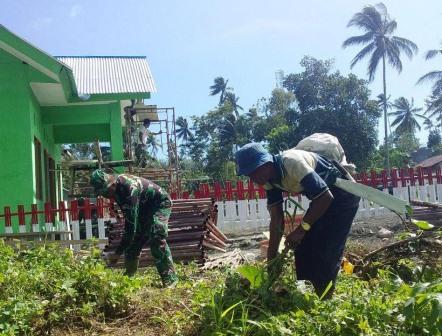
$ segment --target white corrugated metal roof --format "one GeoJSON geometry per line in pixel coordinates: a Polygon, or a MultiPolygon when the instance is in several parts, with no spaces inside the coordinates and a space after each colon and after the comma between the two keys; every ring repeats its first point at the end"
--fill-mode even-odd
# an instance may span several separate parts
{"type": "Polygon", "coordinates": [[[129,93],[139,93],[156,92],[154,81],[145,57],[125,56],[55,56],[55,58],[68,66],[72,69],[77,88],[79,94],[106,94],[129,93]]]}

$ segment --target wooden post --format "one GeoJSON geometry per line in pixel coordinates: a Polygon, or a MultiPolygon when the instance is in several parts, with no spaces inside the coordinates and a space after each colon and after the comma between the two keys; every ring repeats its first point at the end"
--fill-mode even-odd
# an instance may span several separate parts
{"type": "Polygon", "coordinates": [[[40,227],[38,217],[38,211],[37,204],[32,204],[31,207],[31,219],[32,231],[35,232],[40,232],[40,227]]]}
{"type": "MultiPolygon", "coordinates": [[[[97,207],[97,211],[98,231],[98,238],[101,239],[105,239],[105,230],[104,211],[104,202],[102,197],[98,197],[96,207],[97,207]]],[[[105,247],[104,243],[99,245],[101,249],[105,247]]]]}
{"type": "MultiPolygon", "coordinates": [[[[70,210],[71,218],[71,222],[73,234],[72,233],[73,239],[74,240],[80,240],[79,216],[78,201],[76,200],[72,200],[71,203],[70,210]]],[[[73,245],[74,250],[78,250],[80,249],[80,245],[73,245]]]]}
{"type": "Polygon", "coordinates": [[[86,198],[84,202],[84,208],[83,206],[85,220],[86,230],[86,239],[89,239],[93,237],[92,230],[91,210],[91,206],[90,199],[86,198]]]}
{"type": "Polygon", "coordinates": [[[48,202],[47,201],[44,205],[45,224],[45,230],[46,232],[50,232],[53,231],[53,224],[51,220],[51,204],[48,202]]]}
{"type": "Polygon", "coordinates": [[[26,225],[25,216],[24,205],[18,205],[17,210],[19,225],[19,229],[17,230],[21,233],[25,233],[26,231],[26,225]]]}
{"type": "Polygon", "coordinates": [[[5,206],[4,208],[5,224],[5,233],[13,233],[12,228],[12,222],[11,215],[11,211],[9,206],[5,206]]]}

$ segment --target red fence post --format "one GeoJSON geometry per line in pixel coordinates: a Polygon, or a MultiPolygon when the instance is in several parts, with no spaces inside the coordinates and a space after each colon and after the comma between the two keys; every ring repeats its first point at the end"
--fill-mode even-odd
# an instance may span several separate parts
{"type": "Polygon", "coordinates": [[[182,194],[182,198],[185,199],[189,199],[189,192],[187,191],[183,191],[182,194]]]}
{"type": "Polygon", "coordinates": [[[19,225],[25,225],[25,216],[24,205],[19,205],[17,206],[17,210],[19,225]]]}
{"type": "Polygon", "coordinates": [[[45,219],[45,223],[52,223],[51,217],[51,204],[49,202],[45,202],[47,203],[44,203],[44,211],[45,219]]]}
{"type": "Polygon", "coordinates": [[[38,224],[38,211],[37,204],[32,204],[31,207],[31,224],[34,225],[38,224]]]}
{"type": "Polygon", "coordinates": [[[368,177],[366,172],[362,172],[360,175],[361,183],[368,186],[369,184],[368,177]]]}
{"type": "Polygon", "coordinates": [[[400,168],[399,174],[401,182],[401,187],[405,187],[407,186],[406,175],[405,177],[406,173],[406,170],[402,168],[401,170],[400,168]]]}
{"type": "Polygon", "coordinates": [[[416,178],[415,180],[414,169],[412,168],[410,168],[408,169],[409,173],[410,185],[413,186],[415,186],[416,178]]]}
{"type": "Polygon", "coordinates": [[[426,167],[427,177],[428,182],[431,186],[433,183],[433,172],[431,167],[428,167],[427,169],[426,167]]]}
{"type": "Polygon", "coordinates": [[[104,218],[104,201],[102,197],[98,197],[96,202],[97,214],[97,218],[104,218]]]}
{"type": "Polygon", "coordinates": [[[377,188],[378,183],[377,179],[377,175],[375,171],[373,170],[371,171],[370,182],[371,186],[377,188]]]}
{"type": "Polygon", "coordinates": [[[424,185],[424,173],[422,167],[418,167],[417,169],[418,181],[419,185],[422,186],[424,185]]]}
{"type": "Polygon", "coordinates": [[[60,201],[59,204],[58,215],[59,213],[59,220],[63,222],[66,220],[66,212],[65,203],[62,201],[60,201]]]}
{"type": "Polygon", "coordinates": [[[4,209],[5,222],[5,226],[8,227],[12,226],[11,213],[10,207],[9,206],[5,206],[4,209]]]}
{"type": "Polygon", "coordinates": [[[78,201],[76,200],[72,200],[71,203],[70,210],[71,216],[71,220],[74,221],[78,221],[79,217],[78,205],[78,201]]]}
{"type": "Polygon", "coordinates": [[[253,181],[249,179],[248,182],[247,195],[248,193],[248,199],[255,199],[256,197],[255,187],[253,181]]]}
{"type": "Polygon", "coordinates": [[[244,192],[244,188],[243,181],[239,180],[237,182],[237,199],[240,200],[244,200],[245,198],[244,192]]]}
{"type": "Polygon", "coordinates": [[[226,181],[226,200],[230,201],[233,200],[233,193],[231,181],[226,181]]]}
{"type": "Polygon", "coordinates": [[[382,181],[383,189],[387,189],[388,187],[388,177],[386,169],[385,171],[384,169],[381,173],[381,177],[382,181]]]}
{"type": "Polygon", "coordinates": [[[84,200],[84,214],[85,220],[90,220],[91,218],[91,205],[89,197],[84,200]]]}
{"type": "Polygon", "coordinates": [[[397,169],[393,168],[391,171],[391,177],[392,185],[394,188],[398,187],[398,173],[397,169]]]}
{"type": "Polygon", "coordinates": [[[201,192],[199,190],[195,190],[194,193],[194,198],[197,199],[202,198],[201,192]]]}
{"type": "Polygon", "coordinates": [[[209,198],[210,198],[210,188],[208,183],[205,183],[201,186],[203,186],[203,193],[204,197],[209,198]]]}
{"type": "Polygon", "coordinates": [[[441,168],[438,166],[436,169],[436,178],[437,184],[441,184],[442,183],[442,179],[441,168]]]}
{"type": "Polygon", "coordinates": [[[222,199],[222,190],[221,186],[219,182],[215,182],[214,185],[214,196],[217,201],[221,201],[222,199]]]}

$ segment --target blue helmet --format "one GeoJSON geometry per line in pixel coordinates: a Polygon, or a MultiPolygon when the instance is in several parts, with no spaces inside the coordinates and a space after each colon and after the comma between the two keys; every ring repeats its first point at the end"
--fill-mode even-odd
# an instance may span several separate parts
{"type": "Polygon", "coordinates": [[[261,144],[257,143],[250,143],[245,145],[238,150],[236,154],[237,174],[240,175],[249,175],[255,171],[258,168],[268,162],[273,162],[273,156],[268,152],[264,148],[261,144]]]}

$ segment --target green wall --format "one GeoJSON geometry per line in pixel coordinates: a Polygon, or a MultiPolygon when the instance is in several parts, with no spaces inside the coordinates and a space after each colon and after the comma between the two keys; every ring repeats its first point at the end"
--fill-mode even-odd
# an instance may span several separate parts
{"type": "Polygon", "coordinates": [[[30,204],[34,201],[33,194],[33,173],[32,168],[33,144],[31,136],[31,127],[29,90],[27,83],[27,76],[26,65],[19,62],[6,62],[0,64],[0,115],[1,119],[0,126],[0,176],[1,180],[0,205],[0,212],[3,213],[3,207],[7,205],[30,204]]]}
{"type": "MultiPolygon", "coordinates": [[[[91,104],[87,102],[83,104],[61,106],[41,107],[35,96],[29,83],[34,82],[54,83],[54,80],[41,73],[25,63],[18,60],[0,49],[0,181],[0,214],[4,213],[4,206],[11,206],[11,211],[16,213],[18,204],[23,204],[26,211],[30,211],[30,204],[37,203],[39,210],[43,209],[44,202],[49,201],[46,196],[49,183],[46,179],[46,169],[44,151],[58,164],[61,156],[60,144],[67,143],[79,143],[92,142],[98,139],[102,142],[111,142],[112,160],[123,160],[123,145],[120,104],[119,100],[91,104]],[[41,144],[42,199],[36,199],[36,172],[34,152],[34,136],[38,139],[41,144]]],[[[56,173],[56,195],[58,204],[61,185],[56,173]]],[[[0,233],[4,232],[4,218],[0,218],[0,233]]],[[[16,216],[13,225],[14,232],[18,232],[18,224],[16,216]]],[[[26,215],[26,222],[30,225],[30,216],[26,215]]],[[[39,220],[43,224],[43,215],[39,220]]]]}

